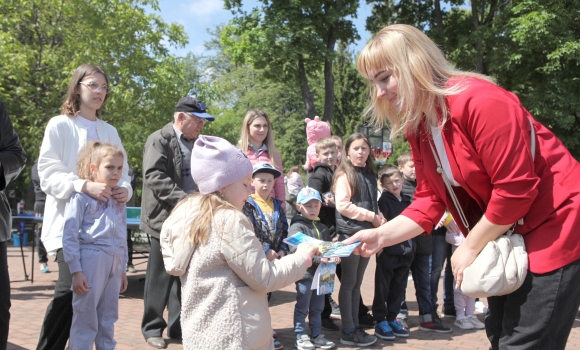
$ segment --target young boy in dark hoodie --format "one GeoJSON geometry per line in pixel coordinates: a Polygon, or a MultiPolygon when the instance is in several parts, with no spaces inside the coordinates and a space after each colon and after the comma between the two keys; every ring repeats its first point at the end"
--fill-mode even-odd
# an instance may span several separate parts
{"type": "MultiPolygon", "coordinates": [[[[376,259],[375,282],[375,292],[372,309],[375,322],[375,336],[384,340],[394,340],[395,336],[402,337],[408,337],[409,333],[397,319],[405,293],[410,267],[413,261],[414,249],[412,239],[387,247],[377,253],[376,259]]],[[[403,178],[399,170],[395,166],[388,165],[379,170],[379,178],[383,191],[378,202],[379,209],[387,220],[391,220],[402,212],[411,202],[411,198],[401,193],[403,178]]]]}
{"type": "MultiPolygon", "coordinates": [[[[419,235],[413,239],[415,246],[415,253],[411,268],[415,288],[420,320],[419,330],[443,333],[451,332],[451,328],[444,326],[437,315],[436,296],[444,257],[443,255],[449,245],[445,240],[446,227],[442,227],[434,230],[428,235],[419,235]],[[432,253],[438,253],[434,258],[432,265],[430,261],[432,253]]],[[[402,172],[403,178],[401,193],[410,197],[412,202],[414,197],[417,185],[416,180],[414,163],[412,159],[412,153],[409,151],[400,155],[397,161],[398,165],[398,169],[402,172]]],[[[407,306],[405,301],[403,302],[400,313],[398,316],[406,329],[407,306]]],[[[451,295],[451,302],[453,302],[453,293],[449,292],[451,295]]]]}
{"type": "MultiPolygon", "coordinates": [[[[294,326],[297,339],[295,344],[297,349],[302,350],[313,350],[317,347],[325,349],[329,349],[334,348],[335,344],[327,340],[321,332],[321,314],[324,308],[324,295],[318,295],[316,290],[311,290],[314,275],[320,263],[328,264],[330,260],[336,263],[340,263],[340,258],[326,258],[314,257],[312,266],[308,268],[304,277],[300,280],[296,282],[297,299],[294,311],[294,326]],[[309,337],[306,331],[306,326],[305,319],[308,314],[312,337],[309,337]]],[[[326,225],[320,222],[318,217],[322,203],[321,197],[318,191],[309,187],[305,187],[298,193],[296,206],[299,213],[292,218],[292,223],[289,229],[289,236],[301,233],[322,241],[332,241],[332,236],[326,225]]],[[[295,251],[294,247],[291,251],[295,251]]]]}

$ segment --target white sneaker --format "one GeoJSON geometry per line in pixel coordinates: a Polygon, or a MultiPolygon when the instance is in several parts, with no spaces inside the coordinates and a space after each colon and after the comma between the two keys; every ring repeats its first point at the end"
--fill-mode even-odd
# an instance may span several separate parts
{"type": "Polygon", "coordinates": [[[297,339],[295,346],[296,345],[297,350],[313,350],[316,348],[315,347],[312,343],[308,335],[304,334],[297,339]]]}
{"type": "Polygon", "coordinates": [[[324,334],[321,334],[316,337],[312,339],[312,342],[316,348],[327,349],[331,349],[335,347],[335,343],[332,342],[328,340],[324,337],[324,334]]]}
{"type": "Polygon", "coordinates": [[[459,318],[454,322],[455,326],[465,330],[469,329],[473,329],[475,328],[474,326],[467,317],[462,317],[464,318],[459,318]]]}
{"type": "Polygon", "coordinates": [[[483,329],[485,328],[485,324],[478,319],[477,316],[474,315],[468,318],[471,324],[473,325],[475,329],[483,329]]]}
{"type": "Polygon", "coordinates": [[[479,301],[478,300],[475,304],[475,310],[478,312],[485,314],[487,313],[488,309],[484,304],[483,302],[479,301]]]}

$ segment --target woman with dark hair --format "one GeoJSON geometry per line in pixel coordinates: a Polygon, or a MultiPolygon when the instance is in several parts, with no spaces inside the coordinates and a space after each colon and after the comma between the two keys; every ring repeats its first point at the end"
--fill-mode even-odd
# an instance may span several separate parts
{"type": "Polygon", "coordinates": [[[368,109],[375,124],[381,125],[388,120],[393,128],[393,135],[404,131],[411,145],[417,180],[417,189],[414,202],[400,215],[379,228],[359,232],[344,243],[363,241],[358,250],[365,256],[425,232],[431,232],[448,207],[466,238],[452,256],[453,273],[460,287],[464,271],[472,263],[487,243],[495,239],[512,227],[523,236],[529,259],[529,269],[523,284],[518,290],[507,295],[488,297],[489,313],[484,321],[492,349],[564,349],[580,303],[580,182],[576,179],[580,173],[580,165],[561,142],[548,128],[534,120],[515,95],[494,84],[488,76],[454,69],[433,41],[416,28],[400,24],[385,27],[370,41],[358,57],[357,69],[371,84],[371,103],[368,109]]]}
{"type": "Polygon", "coordinates": [[[76,163],[79,152],[90,141],[108,142],[124,150],[116,129],[98,117],[109,96],[108,78],[103,70],[99,67],[87,64],[83,64],[76,69],[69,85],[66,98],[61,107],[61,115],[53,117],[47,125],[40,151],[38,166],[41,188],[47,195],[43,221],[42,241],[48,253],[56,256],[59,274],[53,301],[48,305],[37,349],[65,349],[68,338],[73,315],[71,286],[72,276],[64,259],[62,240],[64,225],[64,211],[66,203],[74,192],[85,193],[99,201],[106,202],[111,197],[120,204],[125,204],[132,194],[130,179],[127,172],[128,166],[125,155],[123,166],[123,171],[121,179],[116,187],[111,188],[104,184],[78,178],[76,168],[76,163]]]}

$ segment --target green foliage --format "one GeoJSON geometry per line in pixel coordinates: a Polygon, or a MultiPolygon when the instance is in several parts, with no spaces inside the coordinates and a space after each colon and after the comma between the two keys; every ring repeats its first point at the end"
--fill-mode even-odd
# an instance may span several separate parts
{"type": "MultiPolygon", "coordinates": [[[[167,45],[181,47],[188,42],[181,25],[164,23],[158,15],[144,13],[146,5],[158,11],[157,0],[93,0],[89,2],[82,0],[59,1],[55,0],[0,0],[0,57],[0,99],[4,100],[15,127],[29,156],[28,161],[29,166],[36,159],[46,124],[51,117],[60,114],[60,107],[74,69],[82,63],[91,63],[101,66],[108,73],[112,90],[102,118],[116,127],[127,150],[129,163],[139,175],[143,144],[150,133],[170,120],[176,100],[194,88],[195,76],[186,73],[185,66],[188,60],[169,55],[167,45]]],[[[29,176],[27,172],[20,176],[18,186],[22,189],[29,176]]]]}
{"type": "Polygon", "coordinates": [[[373,7],[372,14],[367,20],[367,29],[375,32],[387,24],[405,23],[417,26],[439,44],[449,60],[460,69],[483,72],[495,78],[499,85],[517,94],[523,104],[535,118],[550,128],[564,143],[576,158],[580,157],[580,57],[580,1],[518,0],[503,2],[492,0],[465,2],[461,0],[448,1],[446,7],[441,9],[441,0],[420,1],[402,0],[367,0],[373,7]]]}
{"type": "Polygon", "coordinates": [[[359,37],[349,16],[356,16],[358,0],[323,1],[303,0],[261,0],[262,6],[249,13],[241,11],[241,1],[229,0],[224,4],[237,15],[222,31],[220,39],[226,53],[236,65],[249,64],[254,68],[262,70],[265,77],[273,81],[281,82],[295,88],[300,88],[307,117],[313,118],[317,110],[314,96],[310,90],[310,82],[319,72],[324,71],[324,120],[332,121],[334,104],[332,65],[335,55],[335,45],[338,40],[349,44],[359,37]]]}

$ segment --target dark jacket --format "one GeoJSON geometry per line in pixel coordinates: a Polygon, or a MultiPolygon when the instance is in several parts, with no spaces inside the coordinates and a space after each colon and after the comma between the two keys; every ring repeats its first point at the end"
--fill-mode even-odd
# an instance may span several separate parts
{"type": "Polygon", "coordinates": [[[411,203],[414,199],[414,197],[416,190],[417,185],[416,181],[412,181],[405,178],[404,179],[403,185],[402,187],[401,194],[405,195],[411,199],[411,203]]]}
{"type": "Polygon", "coordinates": [[[288,253],[289,249],[286,243],[282,242],[288,235],[288,225],[286,215],[281,205],[281,201],[273,197],[274,204],[278,209],[278,219],[276,222],[276,231],[273,239],[269,232],[268,225],[262,218],[259,207],[255,205],[248,199],[245,204],[242,211],[251,221],[254,227],[254,233],[263,246],[269,245],[269,248],[277,252],[281,250],[288,253]]]}
{"type": "MultiPolygon", "coordinates": [[[[433,246],[433,239],[431,235],[432,234],[446,234],[446,229],[442,227],[438,229],[431,232],[431,234],[425,234],[420,235],[413,238],[415,245],[415,255],[428,255],[432,254],[433,246]]],[[[413,201],[416,190],[417,185],[416,181],[412,181],[404,178],[403,187],[401,193],[406,195],[411,198],[411,202],[413,201]]]]}
{"type": "Polygon", "coordinates": [[[34,211],[35,215],[40,213],[40,217],[44,215],[44,209],[47,195],[42,189],[40,183],[40,179],[38,171],[38,161],[35,161],[32,167],[31,172],[31,178],[33,185],[35,194],[34,211]]]}
{"type": "MultiPolygon", "coordinates": [[[[334,171],[326,165],[318,162],[314,166],[313,171],[308,180],[308,186],[318,191],[322,196],[323,194],[331,191],[332,182],[334,171]]],[[[322,205],[319,216],[320,222],[329,227],[336,227],[335,207],[329,207],[322,205]]]]}
{"type": "MultiPolygon", "coordinates": [[[[331,234],[327,226],[320,221],[316,220],[312,221],[305,218],[299,213],[292,218],[292,223],[288,231],[288,236],[292,236],[297,234],[302,233],[319,240],[328,242],[332,241],[331,234]],[[318,232],[320,232],[320,237],[318,236],[318,232]]],[[[320,258],[315,256],[311,267],[307,269],[306,273],[301,280],[312,280],[317,268],[320,263],[320,258]]],[[[295,252],[296,248],[292,246],[291,252],[295,252]]]]}
{"type": "Polygon", "coordinates": [[[144,148],[143,167],[143,179],[142,206],[140,229],[154,237],[159,238],[162,225],[176,204],[188,194],[182,190],[182,156],[172,123],[168,123],[161,129],[156,131],[149,136],[144,148]]]}
{"type": "MultiPolygon", "coordinates": [[[[378,214],[377,195],[377,180],[373,174],[362,167],[354,167],[357,173],[359,182],[359,189],[351,196],[351,202],[358,207],[366,209],[378,214]]],[[[366,221],[359,221],[351,219],[339,213],[338,210],[335,210],[336,224],[336,232],[339,234],[343,234],[350,236],[361,230],[373,228],[373,223],[366,221]]]]}
{"type": "MultiPolygon", "coordinates": [[[[385,190],[384,189],[378,202],[379,208],[384,217],[389,221],[397,216],[406,208],[411,204],[411,198],[402,193],[401,194],[401,201],[391,193],[385,190]]],[[[384,252],[390,255],[413,255],[414,251],[413,238],[408,240],[385,248],[384,252]]]]}
{"type": "Polygon", "coordinates": [[[11,231],[12,221],[10,204],[5,195],[5,190],[8,184],[19,175],[26,163],[26,154],[23,149],[18,136],[14,130],[3,103],[0,100],[0,242],[7,241],[11,231]]]}

